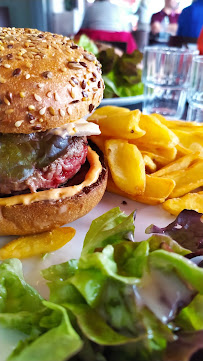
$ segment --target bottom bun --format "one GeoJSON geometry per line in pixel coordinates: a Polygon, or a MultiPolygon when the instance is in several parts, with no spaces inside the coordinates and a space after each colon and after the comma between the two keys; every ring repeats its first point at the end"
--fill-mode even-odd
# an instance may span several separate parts
{"type": "MultiPolygon", "coordinates": [[[[102,165],[102,169],[96,182],[84,188],[73,196],[57,200],[48,200],[38,201],[28,204],[18,204],[9,206],[5,205],[0,205],[0,235],[24,235],[44,232],[71,222],[85,215],[86,214],[99,203],[105,191],[107,183],[107,169],[104,163],[103,154],[100,154],[100,161],[102,165]]],[[[88,165],[86,164],[81,170],[64,188],[68,185],[72,186],[74,181],[79,184],[78,178],[83,180],[88,170],[88,165]]]]}

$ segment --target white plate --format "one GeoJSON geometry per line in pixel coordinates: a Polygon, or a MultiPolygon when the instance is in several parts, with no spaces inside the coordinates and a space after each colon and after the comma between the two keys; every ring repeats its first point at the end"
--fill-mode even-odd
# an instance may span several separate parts
{"type": "Polygon", "coordinates": [[[144,96],[145,95],[141,95],[137,96],[122,97],[118,98],[107,98],[103,99],[100,106],[112,105],[117,106],[127,106],[136,104],[141,103],[143,102],[144,96]]]}
{"type": "MultiPolygon", "coordinates": [[[[38,290],[43,297],[48,298],[48,289],[44,280],[40,274],[40,270],[48,267],[51,265],[61,263],[73,258],[79,258],[85,234],[88,230],[90,225],[93,220],[114,207],[119,206],[127,215],[136,210],[137,214],[135,226],[135,238],[138,242],[148,238],[150,236],[145,234],[146,227],[153,223],[159,226],[165,226],[175,219],[160,206],[150,206],[136,202],[120,196],[106,192],[101,202],[89,213],[85,216],[69,224],[76,229],[76,235],[71,241],[59,250],[50,254],[44,260],[39,257],[34,257],[23,261],[23,266],[25,278],[28,282],[38,290]],[[123,204],[124,199],[128,204],[123,204]]],[[[0,361],[5,361],[6,357],[10,354],[13,349],[22,335],[19,333],[13,331],[0,329],[0,361]]],[[[0,237],[0,246],[6,243],[11,237],[0,237]]]]}

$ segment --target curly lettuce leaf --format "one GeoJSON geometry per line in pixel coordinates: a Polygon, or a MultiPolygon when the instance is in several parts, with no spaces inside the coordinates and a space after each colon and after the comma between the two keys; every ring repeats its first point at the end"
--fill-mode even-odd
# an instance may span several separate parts
{"type": "Polygon", "coordinates": [[[9,259],[0,264],[0,312],[7,313],[7,312],[12,313],[24,311],[33,312],[41,310],[43,307],[42,302],[42,298],[36,290],[26,283],[23,276],[22,267],[22,263],[17,259],[9,259]]]}
{"type": "MultiPolygon", "coordinates": [[[[20,344],[13,352],[10,356],[8,360],[11,361],[31,361],[35,360],[46,361],[50,361],[54,360],[61,361],[68,360],[74,355],[79,352],[82,347],[83,343],[79,336],[73,328],[69,320],[68,315],[64,308],[60,306],[47,301],[43,301],[44,306],[52,310],[56,313],[57,317],[55,317],[56,324],[51,329],[50,325],[49,318],[53,318],[53,315],[47,317],[45,325],[49,325],[50,329],[46,332],[41,335],[33,341],[28,339],[20,344]]],[[[43,325],[43,318],[41,322],[43,325]]]]}
{"type": "Polygon", "coordinates": [[[122,241],[133,237],[134,233],[134,213],[128,216],[117,207],[107,212],[93,221],[85,237],[82,251],[81,255],[82,257],[88,253],[92,253],[95,249],[104,247],[109,244],[118,243],[122,241]]]}
{"type": "Polygon", "coordinates": [[[92,41],[89,37],[84,34],[82,34],[79,39],[77,42],[77,40],[75,41],[78,45],[82,47],[89,52],[93,53],[93,54],[97,55],[98,51],[98,49],[94,41],[92,41]]]}
{"type": "Polygon", "coordinates": [[[10,361],[29,361],[38,360],[45,361],[70,359],[76,361],[112,361],[116,360],[163,361],[176,361],[179,354],[181,360],[188,361],[193,353],[203,347],[199,335],[203,328],[203,269],[184,257],[188,250],[180,245],[168,235],[162,234],[154,234],[148,240],[141,242],[134,242],[134,214],[127,216],[118,208],[114,208],[93,222],[86,236],[82,255],[78,261],[74,260],[58,265],[53,266],[43,272],[51,291],[49,302],[42,300],[38,294],[24,281],[19,261],[12,260],[2,263],[2,277],[0,283],[2,290],[3,301],[1,305],[0,322],[5,327],[15,328],[27,333],[28,337],[18,345],[10,357],[10,361]],[[176,355],[170,350],[179,346],[180,353],[176,355]],[[187,340],[188,332],[194,341],[195,347],[187,340]],[[37,303],[32,305],[32,297],[37,303]],[[17,302],[19,294],[22,299],[17,302]],[[9,286],[16,289],[10,291],[9,286]],[[7,294],[9,302],[6,306],[7,294]],[[186,342],[187,348],[182,347],[186,342]],[[8,268],[8,275],[4,272],[8,268]]]}
{"type": "Polygon", "coordinates": [[[160,228],[154,225],[149,226],[146,230],[147,234],[153,233],[158,234],[162,234],[169,235],[172,239],[176,241],[183,247],[195,252],[197,248],[203,248],[203,224],[201,220],[202,214],[196,212],[192,210],[183,210],[174,221],[164,228],[160,228]]]}

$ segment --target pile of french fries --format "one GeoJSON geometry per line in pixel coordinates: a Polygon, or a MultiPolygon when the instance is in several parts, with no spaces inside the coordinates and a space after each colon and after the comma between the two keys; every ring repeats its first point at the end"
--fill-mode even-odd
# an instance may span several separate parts
{"type": "Polygon", "coordinates": [[[203,211],[203,191],[200,190],[203,185],[203,125],[194,122],[174,121],[168,120],[159,114],[145,115],[138,110],[131,111],[126,108],[107,106],[97,109],[87,120],[99,125],[101,131],[101,135],[91,137],[92,141],[103,151],[109,167],[109,174],[107,190],[114,193],[127,197],[136,201],[152,205],[162,204],[164,209],[172,214],[177,215],[184,209],[192,209],[202,213],[203,211]]]}

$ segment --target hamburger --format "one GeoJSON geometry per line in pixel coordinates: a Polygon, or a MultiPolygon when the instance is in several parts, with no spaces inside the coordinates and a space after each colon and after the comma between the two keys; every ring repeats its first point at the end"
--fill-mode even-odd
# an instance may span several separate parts
{"type": "Polygon", "coordinates": [[[88,213],[101,199],[106,187],[107,173],[102,154],[99,154],[88,145],[87,136],[100,134],[98,126],[87,122],[84,118],[98,106],[102,98],[104,85],[101,75],[101,67],[95,56],[75,44],[68,38],[63,36],[31,29],[1,28],[0,35],[0,235],[23,235],[43,232],[70,222],[88,213]]]}

